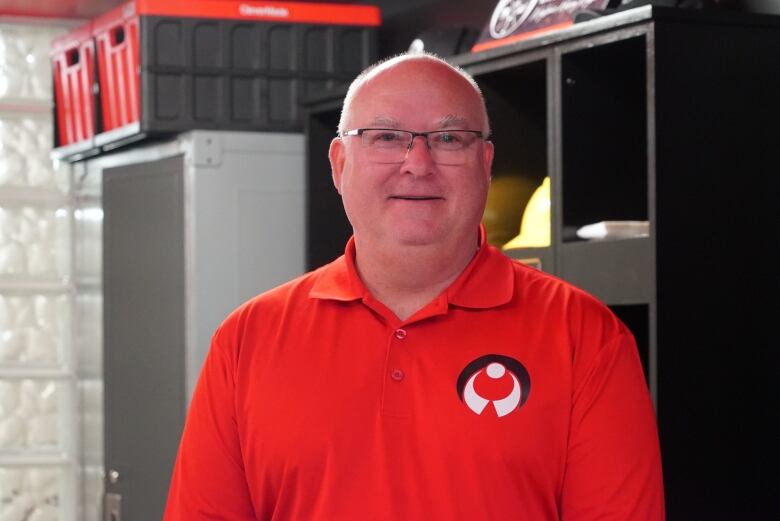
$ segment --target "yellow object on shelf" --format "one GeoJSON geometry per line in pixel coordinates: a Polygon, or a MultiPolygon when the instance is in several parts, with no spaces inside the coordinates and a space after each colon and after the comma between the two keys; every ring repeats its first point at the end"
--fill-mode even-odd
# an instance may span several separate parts
{"type": "Polygon", "coordinates": [[[551,246],[551,199],[550,180],[549,176],[544,178],[543,182],[534,192],[529,200],[523,213],[519,235],[503,245],[502,250],[551,246]]]}
{"type": "Polygon", "coordinates": [[[505,174],[494,176],[488,192],[486,206],[482,220],[486,230],[488,243],[499,248],[519,232],[519,225],[522,215],[522,202],[532,192],[534,188],[527,178],[520,175],[505,174]]]}

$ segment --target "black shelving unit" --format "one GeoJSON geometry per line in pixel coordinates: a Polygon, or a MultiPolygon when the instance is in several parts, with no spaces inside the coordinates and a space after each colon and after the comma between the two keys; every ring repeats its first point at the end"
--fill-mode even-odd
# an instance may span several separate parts
{"type": "MultiPolygon", "coordinates": [[[[511,255],[570,281],[602,299],[633,330],[656,407],[663,455],[668,520],[709,520],[780,519],[780,506],[774,481],[777,412],[780,334],[780,263],[777,201],[780,195],[776,129],[780,115],[780,17],[645,6],[481,53],[459,56],[452,60],[472,73],[481,85],[490,113],[496,152],[494,175],[521,176],[529,190],[517,203],[524,207],[534,187],[548,174],[552,181],[551,246],[509,251],[511,255]],[[622,240],[582,241],[574,233],[579,226],[606,220],[648,220],[650,236],[622,240]]],[[[341,98],[337,93],[332,99],[309,107],[308,126],[310,261],[339,255],[348,232],[338,198],[330,184],[329,165],[322,161],[335,130],[341,98]],[[326,236],[339,246],[325,253],[326,236]]]]}

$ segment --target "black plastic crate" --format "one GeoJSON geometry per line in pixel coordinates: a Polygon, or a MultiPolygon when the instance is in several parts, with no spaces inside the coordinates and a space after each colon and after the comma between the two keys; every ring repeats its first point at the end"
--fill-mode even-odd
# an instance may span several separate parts
{"type": "Polygon", "coordinates": [[[302,24],[250,23],[231,20],[175,19],[166,17],[141,17],[141,56],[142,126],[149,130],[174,131],[196,128],[284,131],[302,131],[301,101],[323,91],[349,84],[359,72],[375,60],[377,55],[375,29],[365,27],[333,26],[302,24]]]}

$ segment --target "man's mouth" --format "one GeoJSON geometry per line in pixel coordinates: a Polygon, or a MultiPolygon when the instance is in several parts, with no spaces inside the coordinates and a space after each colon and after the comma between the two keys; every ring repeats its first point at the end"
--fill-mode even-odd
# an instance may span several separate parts
{"type": "Polygon", "coordinates": [[[439,196],[423,195],[394,195],[389,197],[392,199],[396,199],[413,201],[417,201],[438,200],[442,199],[444,198],[439,196]]]}

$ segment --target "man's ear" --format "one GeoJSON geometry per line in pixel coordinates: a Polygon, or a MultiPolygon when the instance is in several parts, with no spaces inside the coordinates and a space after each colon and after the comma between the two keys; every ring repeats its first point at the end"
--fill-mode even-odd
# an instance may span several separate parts
{"type": "Polygon", "coordinates": [[[492,170],[492,164],[494,156],[494,144],[490,141],[485,141],[483,145],[482,157],[483,167],[489,179],[490,179],[492,170]]]}
{"type": "Polygon", "coordinates": [[[328,155],[331,166],[333,183],[338,193],[341,194],[341,188],[342,175],[346,157],[345,155],[344,144],[338,136],[331,141],[328,155]]]}

